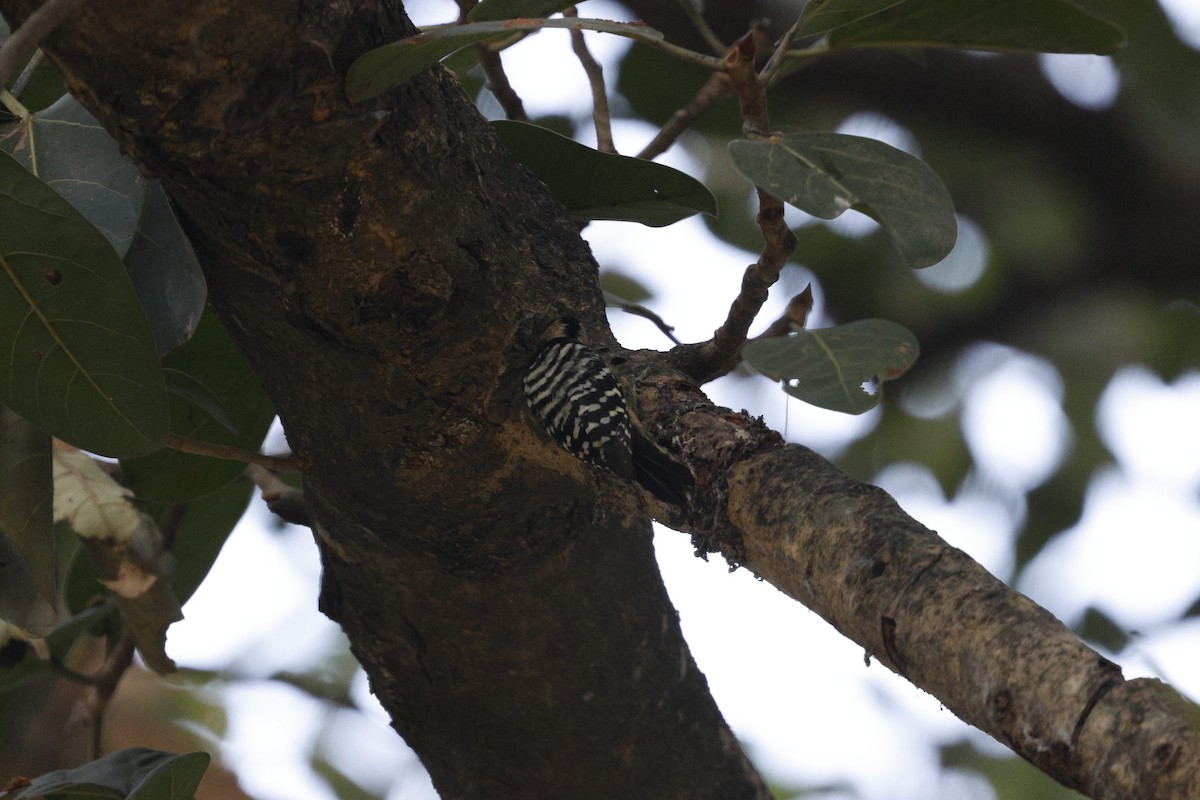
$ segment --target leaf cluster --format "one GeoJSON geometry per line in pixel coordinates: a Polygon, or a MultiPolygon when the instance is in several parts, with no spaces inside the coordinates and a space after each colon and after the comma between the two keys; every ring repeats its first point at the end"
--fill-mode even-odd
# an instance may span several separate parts
{"type": "MultiPolygon", "coordinates": [[[[46,672],[70,671],[72,655],[86,638],[131,636],[147,665],[160,673],[175,669],[164,648],[168,626],[181,617],[180,607],[199,586],[249,501],[252,488],[239,462],[178,452],[167,444],[184,438],[256,452],[275,414],[248,362],[206,304],[207,290],[200,266],[161,183],[144,178],[99,123],[68,94],[30,109],[7,93],[8,120],[0,128],[0,336],[5,357],[0,362],[0,600],[6,669],[0,670],[0,694],[46,672]]],[[[104,796],[191,797],[194,786],[162,795],[185,772],[204,773],[196,758],[124,753],[71,772],[44,776],[13,796],[76,796],[81,787],[102,787],[104,796]],[[127,786],[106,780],[116,774],[145,778],[127,786]]],[[[45,91],[57,81],[44,78],[28,87],[30,93],[45,91]]]]}
{"type": "MultiPolygon", "coordinates": [[[[852,209],[876,221],[887,233],[908,267],[923,268],[939,263],[954,247],[957,229],[952,198],[934,171],[918,158],[876,140],[830,132],[778,134],[750,131],[747,137],[728,142],[733,166],[757,187],[820,219],[833,219],[852,209]]],[[[934,47],[1076,53],[1111,53],[1121,46],[1124,34],[1116,27],[1064,0],[1014,3],[990,9],[960,0],[943,0],[933,3],[887,0],[817,0],[806,5],[759,75],[766,84],[814,59],[841,51],[872,47],[934,47]]],[[[626,220],[664,226],[697,212],[717,217],[716,198],[691,177],[645,159],[631,159],[590,149],[549,131],[511,121],[494,123],[501,141],[512,154],[550,187],[569,213],[582,220],[626,220]]],[[[670,44],[660,32],[640,23],[578,18],[549,18],[547,14],[564,8],[562,3],[483,0],[455,24],[440,25],[361,55],[349,69],[345,83],[351,101],[364,102],[408,81],[441,61],[460,69],[470,64],[455,57],[491,42],[500,47],[511,46],[511,36],[555,28],[596,31],[625,37],[716,72],[727,68],[727,62],[670,44]]],[[[773,342],[753,343],[742,352],[749,366],[782,382],[787,392],[813,404],[848,413],[862,413],[878,404],[880,383],[905,373],[919,353],[913,335],[893,323],[881,337],[864,339],[861,324],[856,328],[815,333],[798,330],[773,342]]],[[[867,327],[882,325],[883,321],[864,321],[867,327]]]]}

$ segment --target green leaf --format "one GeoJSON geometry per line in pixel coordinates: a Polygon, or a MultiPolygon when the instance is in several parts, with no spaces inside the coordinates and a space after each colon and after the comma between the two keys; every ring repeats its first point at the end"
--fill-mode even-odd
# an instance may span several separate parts
{"type": "Polygon", "coordinates": [[[806,33],[833,28],[829,44],[834,47],[882,46],[897,47],[948,47],[981,50],[1108,54],[1116,52],[1124,43],[1124,33],[1114,25],[1081,9],[1067,0],[1012,0],[1002,3],[984,3],[977,0],[902,0],[893,3],[831,0],[815,14],[806,33]],[[839,20],[860,13],[867,14],[842,25],[839,20]],[[872,5],[878,7],[877,13],[870,13],[872,5]]]}
{"type": "Polygon", "coordinates": [[[193,800],[196,791],[210,762],[210,754],[203,752],[193,752],[176,756],[160,765],[142,780],[127,796],[127,800],[193,800]]]}
{"type": "Polygon", "coordinates": [[[464,87],[469,95],[474,96],[477,90],[468,87],[468,83],[471,79],[470,73],[478,64],[478,54],[474,48],[462,48],[448,56],[440,62],[443,68],[452,73],[464,87]]]}
{"type": "Polygon", "coordinates": [[[109,754],[101,758],[72,769],[53,771],[34,778],[29,785],[0,796],[4,800],[31,800],[51,795],[60,796],[99,798],[125,798],[141,800],[191,800],[211,757],[205,752],[194,752],[181,755],[143,748],[131,748],[109,754]]]}
{"type": "Polygon", "coordinates": [[[158,355],[163,356],[192,336],[204,311],[207,295],[207,286],[197,258],[175,215],[166,192],[157,180],[146,185],[146,198],[133,240],[124,260],[131,281],[152,329],[158,355]]]}
{"type": "MultiPolygon", "coordinates": [[[[170,396],[171,432],[188,438],[250,450],[258,450],[274,417],[274,409],[244,356],[211,310],[204,314],[192,338],[163,358],[163,368],[173,373],[172,383],[178,390],[186,375],[191,384],[201,386],[210,399],[199,405],[176,394],[170,396]],[[215,416],[205,407],[213,403],[225,411],[215,416]]],[[[122,467],[128,483],[139,499],[172,502],[186,501],[211,492],[236,478],[246,466],[240,462],[182,453],[166,448],[147,456],[122,460],[122,467]]]]}
{"type": "MultiPolygon", "coordinates": [[[[229,535],[242,517],[253,495],[254,486],[248,479],[237,479],[202,497],[189,501],[184,508],[172,544],[172,553],[175,557],[174,592],[180,603],[184,605],[206,577],[229,535]]],[[[160,520],[170,512],[169,507],[163,507],[159,514],[160,520]]]]}
{"type": "Polygon", "coordinates": [[[743,349],[743,358],[752,368],[775,380],[783,380],[786,393],[817,406],[852,414],[863,413],[878,404],[881,393],[870,394],[862,388],[867,381],[885,381],[901,376],[917,358],[919,347],[913,334],[898,324],[884,320],[868,319],[839,326],[749,342],[743,349]]]}
{"type": "Polygon", "coordinates": [[[536,125],[512,121],[493,121],[493,125],[501,142],[512,155],[549,187],[571,216],[577,219],[632,221],[655,227],[668,225],[699,212],[715,216],[717,209],[715,198],[702,183],[678,170],[646,160],[600,152],[536,125]]]}
{"type": "Polygon", "coordinates": [[[664,37],[661,33],[642,24],[590,19],[525,19],[477,22],[431,28],[416,35],[366,52],[351,65],[346,78],[347,95],[353,103],[374,97],[409,80],[460,48],[495,37],[505,36],[520,31],[533,31],[549,28],[599,31],[644,41],[659,41],[664,37]]]}
{"type": "Polygon", "coordinates": [[[468,19],[473,22],[480,22],[513,19],[518,17],[543,18],[576,4],[575,0],[483,0],[468,13],[468,19]]]}
{"type": "Polygon", "coordinates": [[[146,180],[140,176],[136,165],[120,152],[118,144],[90,114],[70,95],[65,95],[50,107],[33,116],[27,126],[20,126],[4,140],[3,147],[23,166],[57,192],[104,234],[118,254],[124,257],[132,243],[145,199],[146,180]]]}
{"type": "Polygon", "coordinates": [[[887,232],[910,267],[917,268],[934,265],[950,252],[957,236],[957,224],[950,195],[934,171],[921,160],[887,144],[872,139],[835,133],[806,132],[760,140],[735,140],[728,145],[735,167],[754,183],[809,214],[825,219],[834,219],[850,207],[872,218],[887,232]]]}
{"type": "Polygon", "coordinates": [[[58,593],[57,561],[52,517],[51,440],[47,434],[8,408],[0,406],[0,551],[0,619],[17,626],[31,636],[42,637],[48,634],[58,621],[56,609],[58,593]]]}
{"type": "Polygon", "coordinates": [[[142,179],[132,161],[120,153],[117,143],[82,106],[68,94],[51,107],[33,116],[27,124],[16,127],[1,141],[5,150],[62,196],[100,230],[123,258],[139,299],[149,319],[160,356],[188,338],[198,321],[206,298],[206,288],[199,264],[176,218],[160,182],[142,179]]]}
{"type": "Polygon", "coordinates": [[[805,7],[803,15],[805,19],[799,34],[806,36],[825,32],[870,16],[892,7],[903,4],[907,0],[812,0],[805,7]]]}
{"type": "Polygon", "coordinates": [[[151,332],[123,266],[110,244],[69,203],[5,154],[0,154],[0,291],[0,379],[0,401],[55,436],[84,449],[106,456],[131,456],[153,451],[164,442],[169,420],[165,386],[151,332]]]}
{"type": "Polygon", "coordinates": [[[192,375],[170,367],[165,367],[164,374],[169,392],[188,401],[199,410],[203,412],[232,434],[239,433],[236,423],[228,414],[215,394],[205,385],[192,375]]]}

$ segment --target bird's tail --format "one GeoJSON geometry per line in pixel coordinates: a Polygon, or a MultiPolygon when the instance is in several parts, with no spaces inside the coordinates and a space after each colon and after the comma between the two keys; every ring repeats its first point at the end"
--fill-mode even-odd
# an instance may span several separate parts
{"type": "Polygon", "coordinates": [[[682,506],[686,504],[688,491],[694,486],[694,478],[689,468],[666,452],[635,426],[632,432],[632,443],[635,478],[639,484],[652,493],[655,497],[664,502],[682,506]]]}

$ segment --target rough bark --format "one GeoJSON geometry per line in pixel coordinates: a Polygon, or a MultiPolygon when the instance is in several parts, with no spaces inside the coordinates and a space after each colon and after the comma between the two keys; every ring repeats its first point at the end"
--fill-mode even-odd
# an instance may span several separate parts
{"type": "MultiPolygon", "coordinates": [[[[309,463],[305,478],[325,567],[321,607],[344,626],[377,694],[445,797],[767,797],[767,792],[721,718],[687,649],[653,561],[649,522],[632,490],[547,445],[522,416],[521,370],[545,321],[569,309],[595,321],[602,313],[595,266],[577,231],[542,186],[507,158],[456,83],[440,72],[426,74],[380,102],[350,107],[341,88],[345,70],[359,53],[412,31],[398,5],[374,2],[297,4],[269,1],[231,5],[214,2],[90,4],[45,43],[79,96],[149,173],[164,179],[186,222],[205,268],[213,303],[250,358],[281,415],[292,447],[309,463]]],[[[15,24],[35,4],[12,2],[2,9],[15,24]]]]}
{"type": "Polygon", "coordinates": [[[1094,651],[1052,615],[989,574],[982,566],[910,517],[880,488],[861,483],[801,445],[784,445],[758,422],[705,403],[702,396],[664,372],[658,360],[641,353],[631,359],[631,369],[650,390],[642,393],[643,415],[652,420],[672,419],[663,429],[684,445],[707,491],[686,514],[669,520],[676,528],[691,530],[699,551],[719,552],[818,613],[844,635],[863,646],[868,662],[874,659],[931,694],[963,720],[983,730],[1060,782],[1098,800],[1156,800],[1200,797],[1200,722],[1195,707],[1164,683],[1148,679],[1125,680],[1118,666],[1094,651]]]}
{"type": "MultiPolygon", "coordinates": [[[[690,656],[655,568],[643,500],[618,480],[590,470],[540,439],[523,417],[519,374],[546,319],[569,309],[592,322],[602,318],[595,266],[575,230],[540,185],[509,161],[453,81],[434,70],[375,103],[348,106],[340,82],[354,56],[410,30],[398,7],[384,3],[184,2],[89,4],[46,45],[78,95],[147,171],[165,180],[193,235],[218,310],[252,361],[277,407],[295,451],[307,461],[306,487],[325,566],[321,606],[343,625],[385,708],[446,797],[767,797],[767,793],[719,715],[690,656]]],[[[1200,793],[1198,735],[1155,687],[1129,682],[1050,617],[904,515],[879,490],[859,484],[803,448],[788,447],[752,420],[712,406],[658,356],[611,352],[640,387],[643,416],[660,436],[682,445],[697,470],[698,498],[670,521],[791,593],[895,669],[1062,781],[1098,797],[1192,797],[1200,793]]],[[[35,5],[31,0],[0,0],[0,9],[16,23],[35,5]]]]}

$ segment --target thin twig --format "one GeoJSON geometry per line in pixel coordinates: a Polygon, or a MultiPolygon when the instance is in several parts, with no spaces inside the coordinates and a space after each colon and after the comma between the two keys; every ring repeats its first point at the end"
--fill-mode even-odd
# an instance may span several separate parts
{"type": "Polygon", "coordinates": [[[799,330],[803,329],[813,305],[813,296],[811,284],[790,300],[784,314],[769,326],[767,330],[755,338],[757,340],[785,336],[799,330]]]}
{"type": "Polygon", "coordinates": [[[32,78],[37,68],[43,61],[45,57],[43,50],[37,49],[11,87],[12,94],[20,98],[20,96],[32,78]]]}
{"type": "Polygon", "coordinates": [[[98,679],[94,676],[78,672],[68,667],[55,658],[52,658],[47,662],[51,671],[60,676],[72,682],[88,686],[92,686],[98,684],[98,679]]]}
{"type": "Polygon", "coordinates": [[[508,120],[530,121],[520,97],[510,84],[503,66],[500,54],[492,50],[484,43],[475,44],[477,56],[487,79],[487,86],[502,107],[508,120]]]}
{"type": "MultiPolygon", "coordinates": [[[[612,135],[610,114],[602,67],[588,49],[582,29],[570,29],[572,47],[588,78],[593,100],[593,116],[597,139],[597,150],[608,153],[617,153],[612,135]]],[[[569,18],[578,18],[576,6],[571,6],[563,10],[563,16],[569,18]]]]}
{"type": "Polygon", "coordinates": [[[132,663],[135,646],[131,629],[126,625],[110,647],[101,668],[92,676],[91,684],[72,717],[90,726],[90,744],[92,761],[103,755],[102,746],[103,721],[105,712],[120,680],[132,663]]]}
{"type": "Polygon", "coordinates": [[[304,466],[303,461],[294,455],[278,456],[264,455],[236,447],[194,440],[173,434],[168,434],[166,441],[166,446],[181,452],[241,462],[248,464],[256,464],[275,471],[301,471],[304,466]]]}
{"type": "Polygon", "coordinates": [[[303,491],[287,484],[274,473],[258,465],[250,464],[243,473],[260,489],[263,499],[270,511],[289,523],[311,527],[311,523],[304,498],[303,491]]]}
{"type": "Polygon", "coordinates": [[[780,52],[784,63],[768,78],[767,85],[773,85],[783,78],[791,76],[819,57],[827,55],[833,50],[823,38],[822,40],[809,46],[796,48],[780,52]]]}
{"type": "Polygon", "coordinates": [[[606,291],[604,294],[606,306],[619,308],[627,313],[644,318],[654,323],[667,338],[675,345],[683,344],[673,333],[674,327],[669,325],[656,313],[642,305],[624,300],[606,291]]]}
{"type": "MultiPolygon", "coordinates": [[[[736,367],[751,323],[768,297],[769,288],[778,280],[780,271],[795,250],[796,238],[784,221],[784,206],[781,199],[756,186],[759,203],[757,218],[763,240],[763,246],[758,260],[746,269],[739,294],[732,303],[725,321],[708,342],[679,347],[671,352],[676,364],[699,383],[704,383],[726,374],[736,367]]],[[[769,137],[769,121],[765,91],[754,69],[755,46],[752,34],[747,34],[732,47],[725,60],[726,69],[739,100],[745,136],[754,140],[769,137]]]]}
{"type": "Polygon", "coordinates": [[[74,12],[82,4],[83,0],[48,0],[29,15],[21,26],[13,31],[0,47],[0,87],[6,87],[14,74],[28,61],[43,39],[74,12]]]}
{"type": "MultiPolygon", "coordinates": [[[[523,18],[506,21],[503,28],[510,32],[534,32],[546,29],[588,29],[622,36],[658,50],[680,60],[714,71],[720,71],[724,66],[720,57],[700,53],[665,40],[662,33],[641,23],[632,22],[619,25],[619,29],[614,30],[612,21],[593,18],[562,19],[556,18],[523,18]]],[[[426,33],[448,28],[462,23],[457,22],[440,25],[432,25],[421,30],[426,33]]]]}
{"type": "Polygon", "coordinates": [[[697,4],[692,0],[678,0],[678,3],[697,31],[717,56],[723,56],[727,50],[727,46],[715,33],[708,24],[697,4]]]}
{"type": "MultiPolygon", "coordinates": [[[[489,42],[479,42],[474,45],[474,51],[486,77],[487,87],[500,104],[508,120],[529,121],[521,99],[509,82],[499,52],[491,48],[489,42]]],[[[456,0],[459,10],[459,16],[455,24],[466,24],[470,21],[468,15],[478,4],[478,0],[456,0]]]]}
{"type": "Polygon", "coordinates": [[[661,39],[647,38],[640,38],[636,40],[646,45],[659,50],[680,60],[703,67],[712,71],[719,71],[722,67],[722,62],[720,58],[703,54],[661,39]]]}
{"type": "Polygon", "coordinates": [[[159,520],[159,529],[162,536],[162,550],[170,550],[186,513],[187,503],[175,503],[168,507],[159,520]]]}
{"type": "Polygon", "coordinates": [[[700,117],[733,91],[733,86],[727,74],[723,72],[717,72],[711,76],[687,105],[677,110],[659,132],[638,154],[638,158],[653,159],[670,148],[678,138],[685,131],[700,117]]]}
{"type": "Polygon", "coordinates": [[[771,83],[775,74],[784,63],[786,54],[793,40],[798,33],[804,20],[802,14],[777,42],[768,62],[759,73],[759,80],[765,86],[771,83]]]}
{"type": "MultiPolygon", "coordinates": [[[[528,122],[529,118],[524,108],[522,100],[508,80],[499,52],[491,48],[487,42],[479,42],[474,45],[474,50],[486,77],[487,87],[500,104],[507,119],[528,122]]],[[[478,0],[457,0],[459,11],[458,24],[467,24],[469,12],[478,4],[478,0]]]]}

